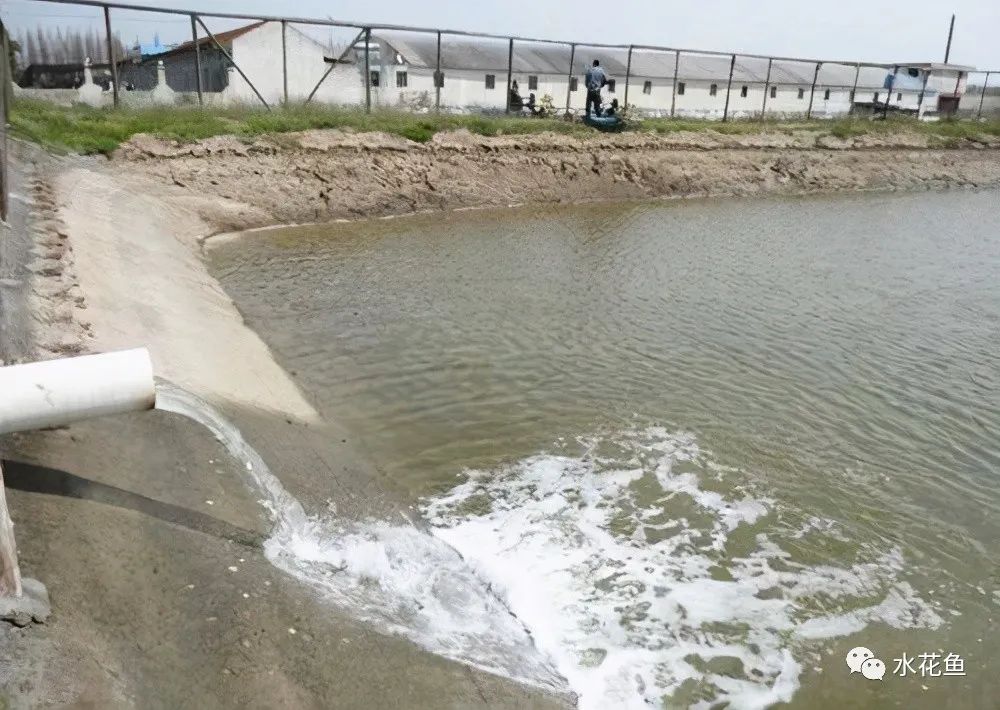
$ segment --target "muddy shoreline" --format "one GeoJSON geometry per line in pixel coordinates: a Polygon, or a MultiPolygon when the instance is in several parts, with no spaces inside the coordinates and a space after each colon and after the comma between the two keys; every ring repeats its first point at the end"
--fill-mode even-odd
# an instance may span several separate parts
{"type": "MultiPolygon", "coordinates": [[[[158,372],[226,410],[293,493],[312,511],[334,503],[339,514],[356,518],[396,515],[409,502],[392,498],[350,433],[320,417],[292,374],[281,368],[206,268],[201,249],[210,235],[288,223],[395,216],[418,212],[581,201],[874,190],[985,188],[1000,186],[1000,142],[987,138],[946,147],[917,134],[843,140],[811,134],[616,136],[583,140],[557,136],[482,138],[465,133],[439,134],[426,145],[378,134],[313,131],[245,142],[227,136],[185,145],[139,136],[111,158],[48,157],[32,146],[16,145],[17,208],[3,260],[2,355],[8,362],[148,345],[158,372]]],[[[0,455],[14,463],[9,497],[25,573],[48,584],[54,611],[49,624],[0,632],[0,690],[13,707],[88,704],[110,707],[326,707],[336,697],[340,707],[563,707],[573,702],[433,656],[401,638],[383,636],[337,612],[267,563],[258,545],[268,521],[217,442],[185,420],[157,412],[0,439],[0,455]]]]}
{"type": "Polygon", "coordinates": [[[441,210],[587,201],[859,191],[937,189],[1000,186],[1000,139],[984,135],[981,140],[944,143],[926,135],[904,133],[843,139],[811,132],[726,135],[713,133],[627,134],[583,139],[553,135],[486,138],[465,132],[438,134],[424,145],[386,134],[355,134],[338,131],[305,131],[247,142],[224,136],[185,145],[140,135],[123,145],[108,164],[113,169],[148,181],[162,192],[192,196],[216,195],[216,205],[195,207],[217,233],[280,224],[391,216],[441,210]]]}

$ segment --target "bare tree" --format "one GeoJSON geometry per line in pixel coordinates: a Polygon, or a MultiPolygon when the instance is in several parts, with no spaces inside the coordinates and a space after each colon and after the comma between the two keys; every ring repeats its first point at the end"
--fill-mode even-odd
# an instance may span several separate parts
{"type": "Polygon", "coordinates": [[[87,50],[89,55],[94,62],[104,61],[105,52],[98,36],[96,28],[92,27],[89,30],[87,38],[87,50]]]}
{"type": "Polygon", "coordinates": [[[27,33],[22,30],[19,40],[21,48],[21,62],[24,67],[28,66],[33,63],[35,50],[34,40],[31,34],[27,33]]]}
{"type": "Polygon", "coordinates": [[[40,26],[36,28],[37,55],[37,62],[41,64],[51,64],[51,54],[49,50],[48,41],[44,30],[40,26]]]}
{"type": "Polygon", "coordinates": [[[70,48],[71,61],[75,63],[81,63],[85,60],[87,53],[85,43],[82,32],[78,30],[72,34],[71,39],[70,48]]]}

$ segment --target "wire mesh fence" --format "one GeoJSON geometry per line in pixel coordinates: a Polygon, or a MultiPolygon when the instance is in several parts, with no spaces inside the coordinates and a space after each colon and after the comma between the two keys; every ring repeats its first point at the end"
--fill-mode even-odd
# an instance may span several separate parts
{"type": "Polygon", "coordinates": [[[959,104],[958,113],[959,117],[974,118],[1000,118],[1000,71],[987,71],[983,72],[970,72],[965,93],[961,97],[959,104]]]}
{"type": "Polygon", "coordinates": [[[22,30],[17,53],[20,85],[27,91],[42,94],[45,88],[76,89],[87,82],[99,85],[103,93],[90,92],[88,102],[102,104],[183,103],[279,105],[283,103],[311,103],[371,109],[387,108],[417,112],[547,115],[578,115],[587,111],[586,73],[597,60],[608,78],[600,99],[634,116],[718,119],[749,118],[828,118],[858,113],[899,112],[921,115],[994,116],[1000,111],[1000,72],[977,72],[968,67],[926,64],[904,65],[778,57],[663,47],[579,43],[428,28],[359,24],[334,20],[183,11],[86,0],[17,0],[18,7],[60,8],[59,17],[73,17],[73,26],[64,32],[51,13],[39,13],[39,26],[22,30]]]}

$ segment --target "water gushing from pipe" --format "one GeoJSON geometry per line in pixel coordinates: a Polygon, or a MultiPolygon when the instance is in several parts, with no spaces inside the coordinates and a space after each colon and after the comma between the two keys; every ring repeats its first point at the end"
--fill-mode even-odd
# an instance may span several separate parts
{"type": "Polygon", "coordinates": [[[278,568],[317,590],[322,596],[384,632],[398,634],[439,655],[534,686],[565,692],[565,682],[549,658],[539,652],[525,627],[450,545],[411,526],[391,525],[384,521],[346,521],[307,515],[301,503],[289,493],[233,423],[209,403],[179,387],[161,380],[157,385],[156,408],[186,417],[205,426],[239,463],[246,484],[259,494],[275,525],[264,547],[267,558],[278,568]]]}

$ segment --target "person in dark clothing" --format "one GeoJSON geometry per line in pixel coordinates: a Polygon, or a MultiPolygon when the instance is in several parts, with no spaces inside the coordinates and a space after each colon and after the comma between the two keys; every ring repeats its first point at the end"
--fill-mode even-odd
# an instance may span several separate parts
{"type": "Polygon", "coordinates": [[[599,60],[595,59],[591,67],[587,72],[585,78],[585,83],[587,91],[585,114],[591,116],[591,107],[594,107],[594,115],[600,115],[601,109],[601,90],[608,82],[605,72],[600,66],[599,60]]]}
{"type": "Polygon", "coordinates": [[[513,81],[511,85],[510,91],[508,99],[509,104],[509,108],[511,111],[520,112],[524,105],[523,100],[519,93],[519,89],[517,81],[513,81]]]}

